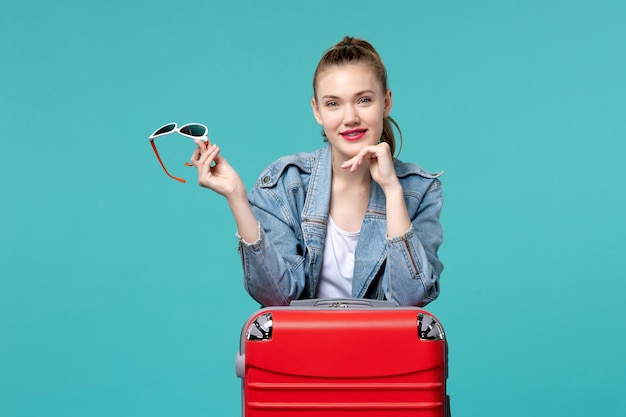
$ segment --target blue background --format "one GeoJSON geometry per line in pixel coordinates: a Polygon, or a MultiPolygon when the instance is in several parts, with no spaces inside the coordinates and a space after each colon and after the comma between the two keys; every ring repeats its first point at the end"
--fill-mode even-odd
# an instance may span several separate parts
{"type": "Polygon", "coordinates": [[[223,199],[195,185],[193,169],[182,166],[195,145],[174,135],[160,142],[170,171],[191,180],[183,185],[164,176],[146,139],[154,129],[169,121],[207,123],[211,136],[250,187],[261,169],[280,155],[315,149],[323,143],[309,106],[312,73],[322,52],[346,34],[365,37],[376,46],[386,63],[395,100],[392,114],[402,127],[405,139],[401,156],[434,171],[443,169],[445,242],[440,254],[445,264],[440,298],[429,306],[445,325],[451,348],[449,388],[454,416],[620,416],[626,413],[622,391],[626,383],[623,293],[626,289],[623,270],[626,199],[624,195],[626,64],[626,3],[619,1],[288,1],[24,1],[3,0],[0,15],[0,377],[0,415],[8,417],[53,416],[240,416],[240,384],[233,371],[242,323],[258,306],[243,290],[233,221],[223,199]]]}

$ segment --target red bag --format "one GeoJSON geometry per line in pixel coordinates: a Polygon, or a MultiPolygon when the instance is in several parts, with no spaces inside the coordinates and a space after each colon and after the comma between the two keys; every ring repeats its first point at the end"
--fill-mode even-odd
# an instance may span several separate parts
{"type": "Polygon", "coordinates": [[[449,417],[449,400],[446,394],[447,364],[447,344],[442,326],[432,314],[418,307],[399,307],[389,302],[361,299],[337,300],[306,300],[293,302],[290,307],[266,307],[255,312],[243,326],[240,349],[236,362],[236,373],[242,380],[242,407],[244,417],[305,417],[333,416],[374,417],[415,416],[449,417]]]}

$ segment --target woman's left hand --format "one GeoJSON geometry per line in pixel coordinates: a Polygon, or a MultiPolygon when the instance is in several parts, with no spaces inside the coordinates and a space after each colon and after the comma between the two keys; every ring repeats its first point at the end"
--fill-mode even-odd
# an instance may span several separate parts
{"type": "Polygon", "coordinates": [[[341,168],[348,169],[352,172],[356,171],[359,167],[365,163],[369,163],[369,168],[372,179],[384,189],[390,186],[399,184],[394,167],[393,158],[391,154],[389,144],[382,142],[378,144],[364,147],[359,153],[352,158],[342,163],[341,168]]]}

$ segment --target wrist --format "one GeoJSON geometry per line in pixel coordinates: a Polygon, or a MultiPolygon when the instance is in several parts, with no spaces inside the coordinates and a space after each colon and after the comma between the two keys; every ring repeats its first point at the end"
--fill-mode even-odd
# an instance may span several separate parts
{"type": "Polygon", "coordinates": [[[240,179],[239,182],[234,188],[233,191],[226,195],[224,195],[229,205],[235,205],[240,203],[244,201],[247,203],[247,191],[243,183],[240,179]]]}
{"type": "Polygon", "coordinates": [[[403,197],[403,189],[400,183],[396,178],[394,182],[390,184],[386,185],[382,187],[384,193],[387,198],[394,196],[398,196],[403,197]]]}

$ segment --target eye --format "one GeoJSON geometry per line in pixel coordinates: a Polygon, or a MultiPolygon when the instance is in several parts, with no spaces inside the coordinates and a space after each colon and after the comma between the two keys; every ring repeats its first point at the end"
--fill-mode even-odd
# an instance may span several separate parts
{"type": "Polygon", "coordinates": [[[363,97],[359,99],[359,103],[362,104],[366,104],[371,102],[372,100],[371,98],[367,97],[363,97]]]}
{"type": "Polygon", "coordinates": [[[328,107],[335,107],[339,104],[335,101],[328,101],[330,102],[326,102],[325,106],[328,107]]]}

